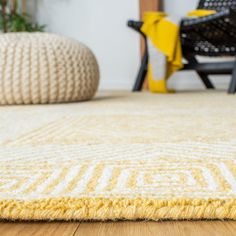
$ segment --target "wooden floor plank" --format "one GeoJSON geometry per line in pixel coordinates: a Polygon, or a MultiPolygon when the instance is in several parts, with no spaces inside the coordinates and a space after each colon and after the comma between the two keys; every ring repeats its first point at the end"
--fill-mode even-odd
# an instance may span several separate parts
{"type": "Polygon", "coordinates": [[[122,235],[131,236],[152,236],[156,235],[161,236],[207,236],[211,235],[218,236],[226,235],[228,236],[232,236],[236,235],[236,222],[227,221],[229,222],[214,221],[210,222],[210,221],[203,222],[205,221],[191,222],[184,221],[180,222],[136,222],[100,223],[81,223],[76,232],[74,236],[124,236],[122,235]]]}
{"type": "Polygon", "coordinates": [[[1,223],[0,226],[0,235],[3,236],[45,236],[49,235],[56,236],[73,236],[80,223],[1,223]]]}
{"type": "Polygon", "coordinates": [[[182,236],[207,236],[211,235],[218,236],[226,235],[228,236],[235,235],[236,229],[236,222],[232,222],[228,221],[229,222],[213,221],[185,221],[181,222],[171,222],[154,223],[152,222],[148,223],[147,228],[148,226],[148,231],[151,232],[151,235],[155,235],[156,232],[158,232],[160,236],[162,235],[169,236],[175,235],[177,236],[181,235],[182,236]]]}
{"type": "Polygon", "coordinates": [[[73,236],[143,236],[156,236],[154,235],[163,236],[207,236],[211,235],[218,236],[232,236],[236,235],[236,222],[230,221],[182,221],[168,221],[164,222],[121,222],[99,223],[0,223],[0,236],[73,236]]]}
{"type": "Polygon", "coordinates": [[[85,236],[83,235],[90,236],[116,236],[120,235],[125,236],[133,235],[137,236],[141,235],[143,236],[150,235],[145,233],[147,228],[145,222],[139,222],[135,223],[131,222],[110,222],[108,223],[81,223],[77,230],[75,234],[75,236],[85,236]]]}

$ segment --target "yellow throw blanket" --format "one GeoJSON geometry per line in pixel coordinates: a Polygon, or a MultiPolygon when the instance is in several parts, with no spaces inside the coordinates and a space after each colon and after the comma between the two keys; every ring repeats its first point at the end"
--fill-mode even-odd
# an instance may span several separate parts
{"type": "MultiPolygon", "coordinates": [[[[167,14],[160,12],[147,12],[144,16],[144,23],[141,30],[147,37],[149,54],[148,77],[149,90],[154,93],[167,93],[172,91],[167,88],[167,84],[166,82],[171,75],[175,72],[183,68],[181,43],[179,33],[179,25],[173,22],[167,18],[167,14]]],[[[197,10],[189,13],[188,14],[189,17],[200,17],[216,13],[215,11],[203,10],[197,10]]]]}

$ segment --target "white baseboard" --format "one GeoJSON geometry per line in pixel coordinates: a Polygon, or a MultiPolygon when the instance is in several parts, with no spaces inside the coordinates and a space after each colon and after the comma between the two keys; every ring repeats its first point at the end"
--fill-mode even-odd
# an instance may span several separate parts
{"type": "MultiPolygon", "coordinates": [[[[194,73],[192,72],[180,72],[176,74],[169,80],[168,85],[169,87],[174,89],[178,91],[185,90],[198,90],[205,89],[205,88],[199,77],[194,73]]],[[[134,83],[134,78],[127,78],[127,80],[117,79],[118,80],[101,79],[99,87],[99,90],[118,90],[131,91],[133,87],[134,83]]],[[[230,80],[230,76],[211,76],[210,78],[217,89],[227,89],[229,85],[230,80]]]]}
{"type": "MultiPolygon", "coordinates": [[[[205,89],[205,87],[197,74],[193,72],[178,72],[180,73],[176,73],[169,81],[169,87],[173,88],[177,90],[187,90],[189,89],[194,90],[205,89]]],[[[226,76],[210,76],[210,78],[212,82],[217,89],[227,89],[229,85],[230,80],[230,76],[226,76]]]]}
{"type": "Polygon", "coordinates": [[[122,90],[127,91],[132,90],[133,84],[135,82],[128,82],[133,80],[129,79],[131,78],[127,79],[127,81],[117,80],[107,80],[109,79],[105,80],[105,79],[100,81],[99,90],[122,90]]]}

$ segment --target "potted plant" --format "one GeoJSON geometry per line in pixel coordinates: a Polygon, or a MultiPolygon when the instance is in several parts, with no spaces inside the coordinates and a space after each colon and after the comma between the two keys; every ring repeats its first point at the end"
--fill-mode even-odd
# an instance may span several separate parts
{"type": "Polygon", "coordinates": [[[5,33],[10,32],[34,32],[38,31],[42,32],[43,31],[45,27],[44,25],[40,25],[36,23],[33,23],[31,17],[27,12],[26,7],[26,0],[0,0],[0,11],[1,15],[0,20],[0,30],[5,33]]]}

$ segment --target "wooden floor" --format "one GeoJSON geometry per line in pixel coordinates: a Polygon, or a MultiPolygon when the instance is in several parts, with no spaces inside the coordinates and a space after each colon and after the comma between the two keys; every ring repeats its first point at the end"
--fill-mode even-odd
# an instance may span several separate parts
{"type": "Polygon", "coordinates": [[[62,236],[157,236],[206,236],[232,236],[236,235],[236,222],[229,221],[225,222],[217,221],[188,222],[184,221],[182,222],[162,222],[158,223],[154,222],[139,222],[95,223],[25,223],[0,223],[0,236],[45,236],[49,235],[62,236]]]}

